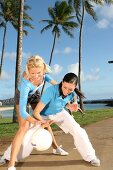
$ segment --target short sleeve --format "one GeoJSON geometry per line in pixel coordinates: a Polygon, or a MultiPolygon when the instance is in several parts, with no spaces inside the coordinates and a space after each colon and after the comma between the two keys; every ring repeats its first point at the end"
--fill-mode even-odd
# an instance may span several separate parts
{"type": "Polygon", "coordinates": [[[46,81],[50,83],[53,79],[50,75],[46,74],[45,75],[45,81],[46,81]]]}

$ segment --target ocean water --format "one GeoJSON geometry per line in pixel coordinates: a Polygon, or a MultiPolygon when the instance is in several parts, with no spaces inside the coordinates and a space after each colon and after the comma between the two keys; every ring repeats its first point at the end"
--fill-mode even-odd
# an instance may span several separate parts
{"type": "MultiPolygon", "coordinates": [[[[84,104],[84,109],[87,110],[92,110],[99,109],[110,108],[112,107],[105,106],[107,105],[100,103],[102,104],[84,104]]],[[[7,118],[5,117],[10,118],[13,116],[13,110],[8,110],[4,111],[0,111],[0,116],[7,118]]]]}

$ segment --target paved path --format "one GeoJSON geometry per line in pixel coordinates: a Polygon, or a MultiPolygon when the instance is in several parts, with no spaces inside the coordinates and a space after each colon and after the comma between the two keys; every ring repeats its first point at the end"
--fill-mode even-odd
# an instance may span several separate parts
{"type": "MultiPolygon", "coordinates": [[[[65,134],[61,131],[55,132],[55,135],[58,143],[63,145],[64,148],[69,152],[69,156],[57,156],[52,154],[52,148],[47,151],[41,152],[33,151],[32,153],[27,159],[23,160],[17,164],[17,170],[65,170],[113,170],[113,118],[110,118],[90,125],[86,127],[85,128],[93,145],[95,149],[97,154],[101,161],[101,166],[99,167],[94,167],[92,166],[88,163],[83,160],[77,151],[74,147],[73,142],[73,140],[71,136],[67,134],[65,134]]],[[[7,165],[5,165],[0,167],[0,170],[5,170],[7,169],[7,165]]],[[[0,154],[2,154],[3,150],[3,148],[1,152],[0,150],[0,154]]],[[[0,149],[1,150],[1,146],[0,149]]]]}

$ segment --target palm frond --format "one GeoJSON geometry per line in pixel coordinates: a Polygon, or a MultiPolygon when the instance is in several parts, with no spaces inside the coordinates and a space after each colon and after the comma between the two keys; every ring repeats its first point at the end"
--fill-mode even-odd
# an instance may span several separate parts
{"type": "MultiPolygon", "coordinates": [[[[92,2],[98,5],[98,4],[103,5],[103,2],[105,1],[101,0],[91,0],[91,2],[92,2]]],[[[109,0],[104,0],[107,1],[109,0]]]]}
{"type": "MultiPolygon", "coordinates": [[[[11,23],[14,27],[17,31],[17,29],[18,25],[19,11],[20,5],[20,1],[16,0],[0,0],[0,15],[2,18],[4,20],[11,23]],[[17,23],[17,26],[14,25],[16,25],[17,23]]],[[[32,18],[27,14],[29,13],[27,13],[29,9],[32,9],[27,5],[25,3],[24,7],[24,11],[23,18],[24,25],[22,25],[33,29],[33,27],[30,23],[29,21],[32,21],[32,18]]]]}
{"type": "Polygon", "coordinates": [[[31,7],[26,4],[24,6],[24,11],[31,10],[31,7]]]}
{"type": "Polygon", "coordinates": [[[55,20],[55,17],[53,8],[49,7],[48,9],[48,13],[52,20],[55,20]]]}
{"type": "Polygon", "coordinates": [[[23,30],[23,36],[27,36],[28,34],[29,33],[25,30],[23,30]]]}
{"type": "Polygon", "coordinates": [[[54,21],[50,20],[43,19],[43,20],[38,21],[41,22],[39,23],[44,22],[50,24],[55,24],[54,21]]]}
{"type": "Polygon", "coordinates": [[[63,31],[72,38],[74,38],[74,36],[72,32],[68,30],[65,26],[62,26],[63,31]]]}
{"type": "Polygon", "coordinates": [[[62,25],[68,28],[66,29],[73,29],[78,27],[78,23],[76,23],[72,21],[68,22],[66,22],[62,25]]]}
{"type": "Polygon", "coordinates": [[[59,18],[58,23],[61,24],[67,22],[69,22],[73,20],[73,19],[77,17],[74,16],[67,16],[62,19],[60,20],[59,18]]]}
{"type": "Polygon", "coordinates": [[[53,27],[52,26],[54,25],[50,24],[46,26],[41,30],[41,33],[45,32],[44,31],[49,29],[53,27]]]}
{"type": "Polygon", "coordinates": [[[68,0],[68,4],[72,7],[73,7],[76,15],[76,17],[79,23],[80,23],[81,19],[81,11],[82,1],[78,0],[68,0]]]}
{"type": "Polygon", "coordinates": [[[53,31],[52,29],[52,34],[55,34],[56,33],[58,39],[60,37],[61,33],[60,28],[59,30],[58,26],[54,26],[53,31]]]}
{"type": "Polygon", "coordinates": [[[73,6],[73,0],[68,0],[68,4],[71,6],[73,6]]]}
{"type": "Polygon", "coordinates": [[[81,19],[81,10],[82,2],[79,0],[74,0],[74,5],[73,3],[76,14],[76,16],[79,22],[81,19]]]}
{"type": "Polygon", "coordinates": [[[60,26],[61,26],[66,33],[71,37],[73,37],[72,30],[78,26],[78,24],[77,23],[72,21],[72,20],[76,17],[72,15],[73,13],[73,8],[70,6],[69,5],[66,1],[56,1],[54,7],[49,7],[48,9],[49,15],[51,18],[51,20],[45,19],[44,19],[39,22],[43,22],[48,23],[48,25],[44,27],[41,31],[41,33],[46,30],[51,29],[49,28],[53,28],[52,30],[52,34],[56,34],[59,39],[61,32],[59,25],[60,26]]]}
{"type": "Polygon", "coordinates": [[[85,9],[90,16],[92,16],[95,21],[97,21],[97,17],[95,12],[93,8],[93,5],[91,4],[87,1],[85,1],[85,9]]]}
{"type": "Polygon", "coordinates": [[[33,20],[24,10],[23,18],[24,20],[28,20],[32,21],[33,20]]]}
{"type": "Polygon", "coordinates": [[[113,4],[113,0],[105,0],[105,3],[109,4],[113,4]]]}
{"type": "Polygon", "coordinates": [[[27,21],[23,21],[23,25],[24,27],[28,27],[32,29],[34,29],[34,27],[27,21]]]}
{"type": "Polygon", "coordinates": [[[0,28],[5,27],[5,23],[4,22],[0,22],[0,28]]]}

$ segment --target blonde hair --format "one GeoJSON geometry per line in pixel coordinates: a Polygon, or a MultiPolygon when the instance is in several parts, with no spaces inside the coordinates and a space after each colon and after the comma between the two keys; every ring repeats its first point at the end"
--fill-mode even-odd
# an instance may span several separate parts
{"type": "Polygon", "coordinates": [[[26,73],[29,74],[29,70],[32,68],[36,67],[37,68],[44,68],[44,73],[50,73],[51,71],[51,70],[50,66],[46,64],[42,57],[41,57],[37,55],[33,55],[35,56],[31,56],[28,60],[26,66],[26,73]]]}

